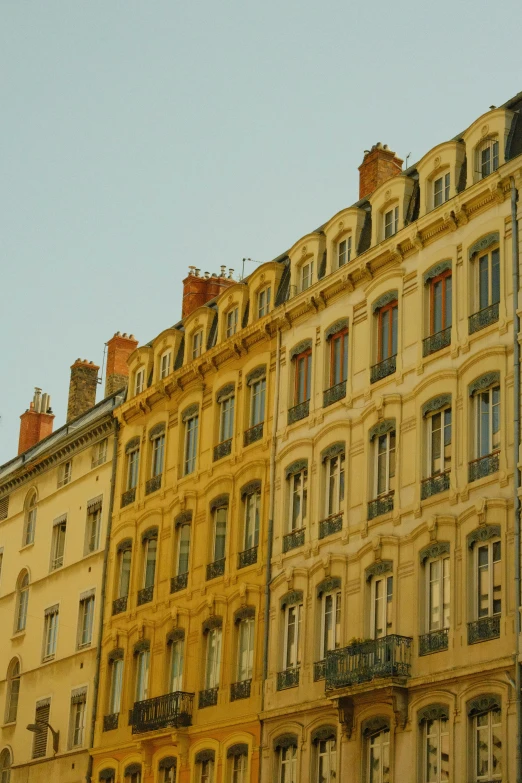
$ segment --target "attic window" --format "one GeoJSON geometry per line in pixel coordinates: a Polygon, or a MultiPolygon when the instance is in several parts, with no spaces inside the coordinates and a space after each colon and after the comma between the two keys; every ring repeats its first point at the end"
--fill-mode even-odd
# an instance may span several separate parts
{"type": "Polygon", "coordinates": [[[398,229],[399,215],[399,208],[400,207],[396,206],[384,214],[384,238],[386,239],[392,236],[397,233],[398,229]]]}
{"type": "Polygon", "coordinates": [[[141,368],[136,372],[135,379],[135,395],[139,394],[144,390],[145,368],[141,368]]]}
{"type": "Polygon", "coordinates": [[[497,139],[491,138],[485,138],[478,146],[476,152],[476,169],[481,179],[487,176],[498,169],[499,165],[499,143],[497,139]]]}
{"type": "Polygon", "coordinates": [[[192,359],[195,359],[201,356],[203,343],[203,330],[200,330],[193,334],[192,341],[192,359]]]}
{"type": "Polygon", "coordinates": [[[347,237],[339,242],[337,247],[338,253],[338,266],[339,268],[350,262],[351,258],[352,246],[352,236],[347,237]]]}

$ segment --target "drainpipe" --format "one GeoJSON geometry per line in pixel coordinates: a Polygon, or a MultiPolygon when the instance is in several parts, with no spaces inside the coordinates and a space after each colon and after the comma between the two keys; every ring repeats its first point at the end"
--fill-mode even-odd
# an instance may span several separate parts
{"type": "Polygon", "coordinates": [[[512,268],[513,276],[513,337],[514,359],[514,511],[514,526],[516,615],[515,630],[516,634],[515,647],[515,669],[516,725],[517,734],[516,749],[516,783],[522,783],[522,740],[521,669],[519,661],[521,625],[521,554],[520,550],[521,538],[521,512],[519,494],[519,490],[521,486],[521,473],[519,469],[520,423],[520,346],[519,342],[520,326],[520,319],[518,315],[519,299],[519,257],[517,207],[518,194],[513,176],[511,179],[512,268]]]}
{"type": "MultiPolygon", "coordinates": [[[[281,329],[277,328],[276,355],[276,370],[273,411],[269,474],[270,485],[268,530],[267,543],[265,593],[263,659],[263,676],[261,696],[261,712],[264,712],[265,694],[265,686],[268,674],[269,636],[270,591],[271,575],[271,561],[272,557],[275,497],[276,454],[278,417],[280,390],[280,365],[281,343],[281,329]]],[[[262,767],[263,720],[261,718],[261,737],[259,761],[259,781],[261,781],[262,767]]]]}
{"type": "MultiPolygon", "coordinates": [[[[91,719],[91,730],[89,748],[92,749],[94,744],[95,725],[97,716],[102,640],[103,633],[105,600],[107,581],[107,569],[110,543],[112,526],[112,517],[114,502],[117,460],[118,432],[119,427],[118,420],[114,417],[113,426],[113,449],[111,481],[109,503],[109,513],[108,518],[104,553],[100,605],[99,623],[93,698],[93,705],[91,719]]],[[[87,783],[91,783],[93,764],[93,757],[90,753],[87,769],[86,778],[87,783]]]]}

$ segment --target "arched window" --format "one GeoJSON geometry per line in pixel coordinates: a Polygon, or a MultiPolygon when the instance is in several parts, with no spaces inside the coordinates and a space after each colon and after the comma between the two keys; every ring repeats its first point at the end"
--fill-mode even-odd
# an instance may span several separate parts
{"type": "Polygon", "coordinates": [[[25,630],[26,625],[29,590],[29,575],[27,571],[23,571],[19,576],[17,584],[17,602],[16,611],[15,632],[19,632],[25,630]]]}
{"type": "Polygon", "coordinates": [[[12,761],[11,754],[9,750],[6,747],[0,754],[0,783],[10,783],[10,777],[12,761]]]}
{"type": "Polygon", "coordinates": [[[37,511],[37,495],[36,490],[32,490],[28,495],[25,502],[25,513],[24,524],[23,541],[22,545],[26,546],[34,542],[37,511]]]}
{"type": "Polygon", "coordinates": [[[16,658],[11,661],[8,669],[7,680],[7,692],[5,718],[5,723],[12,723],[16,721],[19,696],[20,682],[20,667],[19,660],[16,658]]]}

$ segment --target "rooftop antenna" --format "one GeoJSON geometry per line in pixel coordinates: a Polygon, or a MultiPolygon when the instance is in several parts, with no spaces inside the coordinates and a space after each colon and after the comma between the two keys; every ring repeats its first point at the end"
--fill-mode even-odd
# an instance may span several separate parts
{"type": "Polygon", "coordinates": [[[242,260],[242,267],[241,280],[245,279],[244,278],[244,272],[245,262],[250,262],[258,264],[263,263],[260,261],[258,261],[251,258],[245,258],[245,256],[242,260]]]}
{"type": "Polygon", "coordinates": [[[105,362],[107,349],[107,345],[105,342],[104,347],[101,372],[97,379],[97,384],[101,385],[104,373],[105,362]]]}
{"type": "Polygon", "coordinates": [[[411,157],[411,153],[412,152],[408,153],[405,159],[405,170],[409,169],[408,168],[408,162],[410,155],[411,157]]]}

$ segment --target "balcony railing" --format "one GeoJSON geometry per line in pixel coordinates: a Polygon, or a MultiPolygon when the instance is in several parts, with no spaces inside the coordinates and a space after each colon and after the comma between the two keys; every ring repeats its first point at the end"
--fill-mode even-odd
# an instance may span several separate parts
{"type": "Polygon", "coordinates": [[[376,364],[371,367],[371,384],[386,377],[396,372],[396,354],[376,364]]]}
{"type": "Polygon", "coordinates": [[[288,423],[289,425],[309,416],[309,400],[306,400],[288,410],[288,423]]]}
{"type": "Polygon", "coordinates": [[[326,676],[326,659],[315,662],[314,663],[313,667],[314,671],[314,681],[324,680],[326,676]]]}
{"type": "Polygon", "coordinates": [[[447,328],[423,339],[423,356],[425,357],[438,351],[450,345],[451,343],[451,326],[447,328]]]}
{"type": "Polygon", "coordinates": [[[130,718],[133,734],[151,731],[169,727],[179,728],[192,725],[192,718],[194,693],[174,692],[157,697],[134,703],[130,718]]]}
{"type": "Polygon", "coordinates": [[[243,551],[238,554],[238,570],[245,567],[256,563],[257,559],[258,547],[256,546],[243,551]]]}
{"type": "Polygon", "coordinates": [[[471,482],[495,473],[499,471],[499,451],[497,451],[469,462],[468,469],[468,481],[471,482]]]}
{"type": "Polygon", "coordinates": [[[113,730],[118,728],[119,713],[112,713],[114,714],[105,715],[103,718],[103,730],[104,732],[113,730]]]}
{"type": "Polygon", "coordinates": [[[323,407],[327,407],[337,401],[346,397],[346,380],[331,387],[323,392],[323,407]]]}
{"type": "Polygon", "coordinates": [[[422,656],[448,649],[448,629],[442,629],[433,631],[423,635],[419,636],[419,655],[422,656]]]}
{"type": "Polygon", "coordinates": [[[499,303],[495,303],[478,311],[470,316],[468,320],[469,334],[472,334],[499,320],[499,303]]]}
{"type": "Polygon", "coordinates": [[[171,578],[171,585],[170,592],[172,593],[177,592],[181,590],[186,589],[188,582],[188,572],[179,574],[171,578]]]}
{"type": "Polygon", "coordinates": [[[283,552],[287,552],[292,549],[296,548],[304,544],[305,536],[305,529],[304,527],[293,531],[283,536],[283,552]]]}
{"type": "Polygon", "coordinates": [[[218,687],[207,689],[199,692],[199,696],[198,705],[200,709],[216,705],[218,700],[218,687]]]}
{"type": "Polygon", "coordinates": [[[368,512],[367,516],[368,520],[372,520],[374,518],[392,511],[394,507],[394,492],[392,491],[385,495],[379,497],[373,500],[368,503],[368,512]]]}
{"type": "Polygon", "coordinates": [[[330,516],[327,518],[319,522],[319,539],[322,539],[326,537],[342,530],[343,513],[339,513],[330,516]]]}
{"type": "Polygon", "coordinates": [[[264,422],[261,422],[251,427],[244,432],[244,446],[247,446],[256,441],[260,440],[263,436],[264,422]]]}
{"type": "Polygon", "coordinates": [[[122,508],[134,502],[136,494],[136,488],[132,488],[124,492],[121,497],[121,506],[122,508]]]}
{"type": "Polygon", "coordinates": [[[421,487],[421,499],[423,500],[441,492],[448,490],[450,487],[450,470],[446,471],[422,480],[421,487]]]}
{"type": "Polygon", "coordinates": [[[137,598],[137,605],[139,606],[152,601],[153,597],[154,589],[154,585],[142,589],[138,591],[137,598]]]}
{"type": "Polygon", "coordinates": [[[484,617],[472,622],[468,623],[468,644],[472,644],[500,637],[500,615],[492,615],[494,616],[484,617]]]}
{"type": "Polygon", "coordinates": [[[115,615],[126,611],[128,598],[127,596],[123,596],[114,600],[112,606],[112,614],[115,615]]]}
{"type": "Polygon", "coordinates": [[[147,480],[145,487],[145,495],[148,495],[160,489],[162,480],[162,474],[159,474],[147,480]]]}
{"type": "Polygon", "coordinates": [[[282,690],[298,686],[299,682],[299,676],[300,668],[296,666],[277,673],[277,690],[282,690]]]}
{"type": "Polygon", "coordinates": [[[218,560],[211,563],[207,564],[206,575],[207,581],[223,575],[225,570],[225,558],[218,560]]]}
{"type": "Polygon", "coordinates": [[[230,700],[234,701],[242,699],[249,698],[251,693],[251,678],[246,680],[242,681],[231,684],[230,700]]]}
{"type": "Polygon", "coordinates": [[[345,687],[379,678],[400,677],[410,677],[412,638],[393,634],[377,639],[358,642],[340,650],[328,651],[326,659],[326,689],[332,689],[345,687]]]}
{"type": "Polygon", "coordinates": [[[231,454],[232,446],[232,439],[228,439],[214,446],[213,459],[215,462],[231,454]]]}

